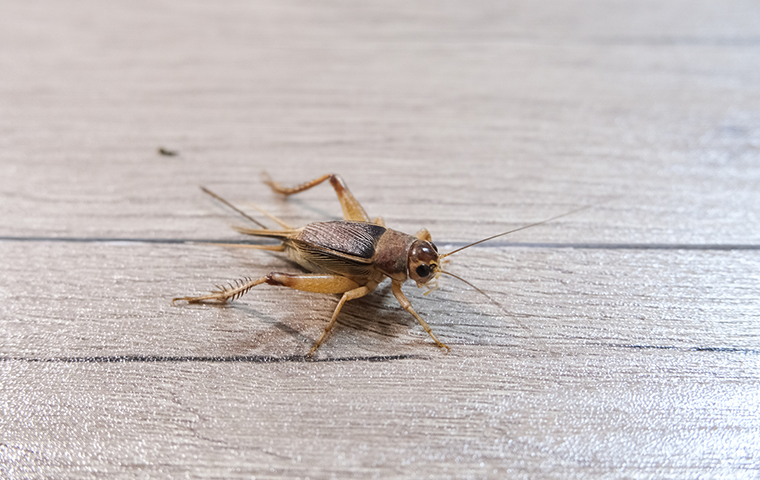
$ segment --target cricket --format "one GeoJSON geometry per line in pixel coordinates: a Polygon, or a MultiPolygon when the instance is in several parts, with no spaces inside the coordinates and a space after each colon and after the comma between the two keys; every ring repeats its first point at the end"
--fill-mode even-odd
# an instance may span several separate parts
{"type": "Polygon", "coordinates": [[[438,278],[443,274],[451,276],[465,283],[498,304],[483,291],[462,278],[441,268],[446,258],[469,247],[512,233],[545,223],[576,212],[580,209],[494,235],[445,253],[439,253],[428,230],[424,228],[413,235],[387,228],[381,216],[372,220],[350,191],[341,177],[336,174],[328,174],[291,188],[283,186],[264,173],[263,181],[276,193],[288,196],[310,189],[328,180],[337,194],[343,213],[343,220],[311,223],[297,229],[258,207],[259,211],[282,228],[278,230],[270,229],[210,190],[200,187],[204,191],[261,228],[232,227],[242,234],[280,240],[280,245],[226,244],[230,246],[282,252],[309,273],[297,274],[273,272],[256,279],[245,277],[226,286],[217,286],[210,294],[174,298],[171,302],[184,301],[190,303],[215,303],[222,304],[240,297],[255,287],[264,283],[303,291],[327,294],[342,294],[329,322],[308,353],[309,357],[323,344],[335,324],[342,307],[347,301],[360,298],[372,292],[387,278],[391,280],[391,291],[401,306],[415,318],[437,346],[449,352],[450,348],[436,337],[427,322],[418,314],[402,291],[402,284],[411,279],[419,288],[428,287],[426,295],[437,288],[438,278]]]}

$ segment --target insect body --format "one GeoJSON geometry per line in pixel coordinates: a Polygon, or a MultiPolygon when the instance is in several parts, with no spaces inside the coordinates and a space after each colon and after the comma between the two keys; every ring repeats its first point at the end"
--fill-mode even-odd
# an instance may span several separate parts
{"type": "Polygon", "coordinates": [[[445,254],[439,254],[429,232],[424,228],[412,236],[386,227],[380,216],[372,221],[338,175],[328,174],[293,188],[285,187],[266,176],[265,181],[275,192],[286,195],[302,192],[328,180],[336,192],[343,211],[344,220],[312,223],[300,228],[294,228],[262,210],[264,214],[281,226],[281,230],[268,229],[207,189],[205,191],[262,227],[258,229],[237,227],[238,232],[249,235],[274,238],[281,241],[281,245],[240,245],[251,248],[285,252],[292,259],[311,274],[295,274],[273,272],[256,279],[245,279],[202,296],[174,298],[173,302],[181,300],[191,303],[223,303],[241,296],[254,287],[265,283],[304,291],[331,294],[343,294],[330,321],[311,349],[310,356],[322,344],[334,325],[339,313],[346,301],[356,299],[371,293],[386,278],[391,279],[391,290],[403,308],[413,315],[438,346],[448,351],[449,347],[438,340],[427,323],[419,316],[401,290],[402,284],[411,278],[418,286],[435,287],[437,278],[443,273],[462,279],[441,269],[441,262],[444,257],[481,242],[551,220],[556,217],[487,238],[445,254]]]}
{"type": "Polygon", "coordinates": [[[338,196],[345,218],[341,221],[313,223],[301,228],[291,228],[279,219],[267,215],[285,228],[280,230],[237,228],[241,233],[279,239],[283,243],[275,246],[249,246],[256,248],[286,252],[288,256],[312,274],[293,274],[274,272],[257,279],[239,281],[233,286],[222,288],[205,296],[176,298],[172,301],[183,300],[191,303],[208,302],[224,302],[241,296],[254,287],[264,283],[317,293],[343,294],[327,326],[310,351],[310,355],[321,345],[333,327],[340,311],[346,301],[359,298],[371,292],[387,277],[391,279],[391,289],[401,306],[414,316],[439,347],[450,349],[436,338],[429,326],[415,311],[400,287],[409,277],[421,286],[429,283],[440,275],[439,255],[428,231],[424,229],[413,236],[387,228],[379,217],[372,221],[338,175],[328,174],[294,188],[286,188],[268,178],[264,181],[277,193],[289,195],[309,189],[329,179],[338,196]]]}

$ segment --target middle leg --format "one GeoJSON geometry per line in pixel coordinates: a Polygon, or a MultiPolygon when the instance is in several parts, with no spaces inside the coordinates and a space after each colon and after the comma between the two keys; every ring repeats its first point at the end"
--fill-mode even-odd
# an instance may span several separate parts
{"type": "Polygon", "coordinates": [[[366,295],[374,290],[374,286],[369,285],[367,286],[362,286],[344,293],[335,310],[328,325],[327,325],[322,333],[313,346],[308,355],[313,355],[314,353],[324,341],[336,322],[338,315],[346,301],[356,299],[366,295]]]}

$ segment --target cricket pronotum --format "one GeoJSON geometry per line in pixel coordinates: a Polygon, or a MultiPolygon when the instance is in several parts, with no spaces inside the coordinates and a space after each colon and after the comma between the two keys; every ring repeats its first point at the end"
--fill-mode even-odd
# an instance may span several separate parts
{"type": "Polygon", "coordinates": [[[281,226],[281,230],[269,229],[208,189],[201,187],[204,191],[261,227],[257,229],[234,227],[241,233],[248,235],[275,238],[282,242],[278,245],[238,245],[249,248],[282,252],[310,273],[296,274],[273,272],[256,279],[243,279],[202,296],[173,298],[172,303],[182,300],[191,303],[223,303],[240,297],[256,286],[264,283],[310,292],[342,295],[328,324],[309,352],[311,356],[328,336],[345,302],[362,297],[372,292],[386,277],[391,279],[391,291],[404,309],[414,316],[438,347],[450,350],[448,346],[437,339],[430,327],[413,308],[400,287],[410,278],[419,287],[427,286],[431,291],[437,288],[437,281],[441,274],[450,275],[468,284],[489,298],[484,292],[460,277],[442,269],[441,264],[443,259],[474,245],[569,215],[586,207],[482,239],[441,255],[431,240],[431,234],[424,228],[412,236],[386,227],[381,216],[371,220],[361,205],[353,196],[340,176],[335,174],[328,174],[292,188],[285,187],[265,174],[264,181],[273,191],[287,196],[305,191],[329,179],[337,195],[343,211],[343,220],[311,223],[297,229],[259,208],[263,214],[281,226]]]}

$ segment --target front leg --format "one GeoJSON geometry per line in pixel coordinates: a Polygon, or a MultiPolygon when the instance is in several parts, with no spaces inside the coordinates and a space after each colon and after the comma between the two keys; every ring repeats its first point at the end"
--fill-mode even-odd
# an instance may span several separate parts
{"type": "Polygon", "coordinates": [[[394,295],[401,305],[401,306],[415,317],[429,335],[439,347],[444,348],[448,351],[450,351],[450,347],[440,341],[436,338],[428,324],[414,311],[410,301],[406,298],[401,289],[401,283],[396,281],[392,281],[391,287],[394,295]]]}

